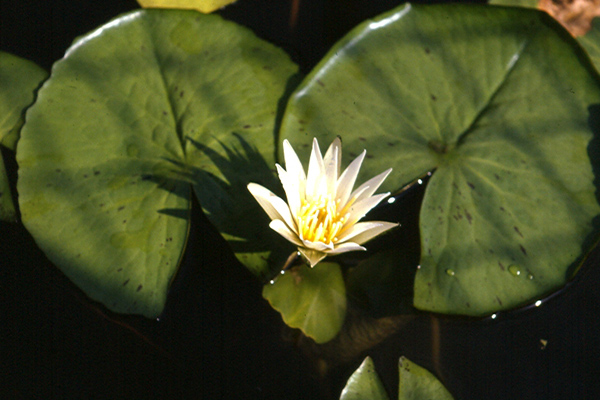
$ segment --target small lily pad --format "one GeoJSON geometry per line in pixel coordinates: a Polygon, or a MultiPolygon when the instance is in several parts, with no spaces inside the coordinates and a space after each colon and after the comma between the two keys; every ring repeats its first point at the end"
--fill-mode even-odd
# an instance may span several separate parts
{"type": "Polygon", "coordinates": [[[431,373],[422,367],[414,363],[405,357],[401,357],[399,361],[399,400],[421,400],[425,399],[432,400],[453,400],[452,396],[439,380],[431,373]]]}
{"type": "MultiPolygon", "coordinates": [[[[19,200],[25,225],[47,257],[91,297],[114,311],[156,317],[164,307],[168,288],[181,260],[188,235],[192,185],[209,217],[221,231],[225,225],[245,226],[247,220],[229,221],[230,209],[210,208],[209,195],[219,202],[223,185],[231,184],[223,170],[231,171],[244,165],[246,175],[260,182],[274,173],[255,166],[274,165],[274,128],[277,106],[296,67],[283,51],[259,39],[245,28],[216,16],[178,10],[142,10],[123,15],[76,41],[61,60],[54,65],[52,76],[41,89],[36,104],[29,109],[17,151],[19,200]],[[252,149],[253,158],[238,157],[241,143],[252,149]]],[[[258,265],[247,263],[256,270],[267,265],[267,251],[258,265]]]]}
{"type": "MultiPolygon", "coordinates": [[[[399,389],[398,400],[453,400],[452,396],[443,385],[435,376],[425,369],[409,360],[405,357],[401,357],[399,361],[399,389]]],[[[384,387],[375,369],[374,363],[370,357],[366,357],[362,364],[352,375],[348,381],[341,395],[340,400],[385,400],[389,399],[384,387]]]]}
{"type": "MultiPolygon", "coordinates": [[[[0,144],[14,151],[23,119],[24,110],[33,102],[36,90],[40,84],[47,76],[47,72],[32,62],[4,52],[0,52],[0,144]]],[[[0,220],[14,220],[16,214],[14,205],[12,201],[10,188],[4,165],[3,157],[0,153],[0,220]]]]}
{"type": "Polygon", "coordinates": [[[322,262],[313,268],[304,265],[290,269],[263,287],[263,297],[268,300],[272,307],[281,313],[283,320],[288,326],[299,329],[317,343],[326,343],[335,337],[343,324],[346,313],[346,297],[345,286],[340,267],[337,263],[322,262]]]}
{"type": "Polygon", "coordinates": [[[377,373],[376,374],[374,363],[370,357],[366,357],[358,369],[352,374],[342,392],[340,400],[390,400],[381,381],[377,373]]]}
{"type": "Polygon", "coordinates": [[[599,231],[592,223],[600,213],[593,173],[598,164],[596,141],[592,140],[598,127],[600,88],[597,76],[572,37],[545,13],[526,9],[464,5],[406,5],[363,23],[338,42],[291,96],[282,124],[282,136],[295,145],[305,140],[307,131],[325,141],[341,135],[347,158],[368,150],[359,181],[389,167],[395,168],[381,189],[395,191],[429,171],[435,171],[428,184],[420,213],[421,257],[415,280],[414,303],[417,308],[438,312],[479,316],[533,301],[567,283],[599,231]]]}

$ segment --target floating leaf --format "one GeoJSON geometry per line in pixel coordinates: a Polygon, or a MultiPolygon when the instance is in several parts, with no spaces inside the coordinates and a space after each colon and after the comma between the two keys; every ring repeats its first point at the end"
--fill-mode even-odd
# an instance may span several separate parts
{"type": "Polygon", "coordinates": [[[334,47],[291,96],[282,124],[282,136],[295,145],[305,140],[306,131],[326,142],[341,134],[348,158],[367,148],[372,158],[365,160],[359,180],[391,166],[394,170],[381,189],[394,191],[428,171],[435,171],[427,187],[420,217],[421,243],[421,267],[415,276],[415,307],[443,313],[483,315],[529,302],[564,285],[598,233],[591,223],[600,212],[595,193],[593,167],[587,154],[598,154],[592,131],[598,127],[600,89],[596,77],[574,40],[545,13],[524,9],[462,5],[407,5],[359,25],[334,47]]]}
{"type": "Polygon", "coordinates": [[[205,13],[209,13],[221,8],[236,1],[237,0],[138,0],[138,2],[142,7],[147,8],[181,9],[196,10],[205,13]]]}
{"type": "Polygon", "coordinates": [[[352,374],[342,392],[340,400],[388,400],[389,398],[381,381],[375,370],[374,363],[370,357],[366,357],[358,369],[352,374]]]}
{"type": "Polygon", "coordinates": [[[421,400],[425,399],[432,400],[453,400],[452,396],[448,391],[436,377],[428,371],[404,357],[401,357],[399,361],[399,400],[421,400]]]}
{"type": "MultiPolygon", "coordinates": [[[[241,202],[248,190],[229,185],[226,172],[244,169],[242,173],[264,182],[266,176],[274,179],[270,169],[262,170],[261,165],[273,165],[273,131],[278,102],[295,67],[281,50],[257,38],[248,30],[214,15],[203,15],[193,11],[143,10],[121,16],[75,42],[63,59],[54,65],[52,76],[41,89],[36,104],[29,110],[17,151],[19,199],[24,223],[46,255],[69,277],[91,297],[114,311],[156,317],[164,307],[168,287],[182,256],[188,233],[191,183],[212,220],[222,229],[223,224],[235,225],[227,216],[238,216],[234,211],[212,208],[206,197],[213,196],[216,204],[237,189],[241,202]],[[251,160],[239,147],[252,150],[251,160]]],[[[244,227],[251,219],[234,221],[244,227]]],[[[268,230],[262,224],[253,229],[268,230]]]]}
{"type": "Polygon", "coordinates": [[[334,338],[339,331],[344,321],[346,313],[346,296],[344,282],[339,264],[325,262],[321,262],[314,269],[304,265],[293,268],[278,277],[271,283],[266,284],[263,289],[263,297],[268,300],[272,307],[281,313],[283,320],[288,326],[301,329],[304,334],[312,338],[316,343],[324,343],[334,338]]]}
{"type": "Polygon", "coordinates": [[[488,4],[492,5],[515,6],[532,8],[536,8],[539,2],[539,0],[490,0],[488,4]]]}
{"type": "MultiPolygon", "coordinates": [[[[20,128],[23,123],[23,110],[32,103],[34,99],[35,90],[46,77],[47,73],[42,68],[31,62],[13,55],[0,51],[0,144],[14,151],[20,128]]],[[[12,201],[10,188],[4,165],[3,157],[0,153],[0,220],[14,220],[16,214],[14,205],[12,201]]]]}
{"type": "Polygon", "coordinates": [[[578,37],[578,41],[582,46],[588,53],[597,70],[600,71],[600,18],[595,18],[592,22],[592,27],[585,35],[578,37]]]}
{"type": "MultiPolygon", "coordinates": [[[[453,398],[444,386],[430,372],[409,360],[405,357],[401,357],[399,361],[399,400],[452,400],[453,398]]],[[[343,390],[340,400],[386,400],[389,398],[381,381],[375,370],[373,362],[370,357],[367,357],[356,371],[352,375],[343,390]]]]}
{"type": "Polygon", "coordinates": [[[496,5],[515,6],[540,9],[547,12],[556,19],[571,33],[586,50],[590,56],[597,70],[600,70],[600,17],[600,0],[569,0],[565,1],[549,0],[491,0],[490,4],[496,5]]]}

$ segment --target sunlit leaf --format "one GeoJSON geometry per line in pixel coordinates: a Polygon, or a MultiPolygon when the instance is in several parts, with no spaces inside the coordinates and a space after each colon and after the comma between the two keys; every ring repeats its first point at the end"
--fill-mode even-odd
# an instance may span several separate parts
{"type": "Polygon", "coordinates": [[[592,22],[592,27],[585,35],[578,37],[578,41],[587,52],[594,64],[597,70],[600,71],[600,18],[595,18],[592,22]]]}
{"type": "Polygon", "coordinates": [[[539,2],[539,0],[490,0],[488,4],[494,5],[515,6],[532,8],[536,8],[539,2]]]}
{"type": "Polygon", "coordinates": [[[323,343],[335,338],[343,323],[346,313],[346,298],[345,287],[339,264],[322,262],[313,268],[304,265],[294,268],[279,276],[271,283],[267,283],[263,289],[263,297],[268,300],[272,307],[281,313],[283,320],[288,326],[301,329],[304,334],[312,338],[316,343],[323,343]]]}
{"type": "Polygon", "coordinates": [[[358,369],[352,374],[342,392],[340,400],[388,400],[389,398],[381,381],[375,370],[374,363],[370,357],[366,357],[358,369]]]}
{"type": "Polygon", "coordinates": [[[562,1],[552,0],[491,0],[490,4],[496,5],[515,6],[540,9],[547,12],[561,23],[572,35],[576,37],[579,43],[586,49],[596,68],[600,72],[600,17],[600,0],[566,0],[562,1]]]}
{"type": "Polygon", "coordinates": [[[138,0],[138,2],[142,7],[147,8],[183,9],[196,10],[205,13],[209,13],[221,8],[236,1],[237,0],[138,0]]]}
{"type": "MultiPolygon", "coordinates": [[[[268,231],[267,225],[246,226],[253,218],[231,221],[226,216],[238,217],[237,212],[216,208],[206,197],[211,196],[223,206],[236,190],[242,202],[248,190],[232,183],[230,172],[238,170],[258,181],[275,178],[266,165],[273,165],[273,129],[278,102],[295,67],[282,51],[259,39],[246,29],[213,15],[204,15],[193,11],[143,10],[122,16],[76,41],[63,59],[54,65],[52,76],[41,89],[36,104],[29,110],[17,151],[19,200],[24,223],[46,255],[70,278],[90,296],[115,311],[155,317],[163,310],[167,291],[182,256],[188,235],[191,183],[212,221],[222,230],[224,225],[244,226],[245,232],[268,231]]],[[[265,249],[264,259],[248,266],[257,270],[266,265],[268,253],[265,249]]],[[[262,211],[256,206],[248,211],[259,216],[262,211]]]]}
{"type": "MultiPolygon", "coordinates": [[[[33,102],[36,89],[48,74],[42,68],[31,62],[13,55],[0,51],[0,144],[14,151],[20,128],[23,123],[23,110],[33,102]]],[[[0,220],[15,220],[15,208],[12,201],[10,188],[4,165],[2,154],[0,154],[0,220]]]]}
{"type": "Polygon", "coordinates": [[[437,378],[427,370],[409,360],[405,357],[401,357],[399,363],[399,400],[452,400],[453,397],[437,378]]]}
{"type": "Polygon", "coordinates": [[[395,168],[381,189],[394,191],[429,171],[435,170],[426,190],[420,216],[421,260],[415,279],[415,306],[422,309],[453,314],[483,315],[529,302],[565,285],[598,233],[592,222],[600,212],[595,193],[594,170],[598,165],[598,147],[593,132],[598,129],[600,89],[592,68],[573,39],[545,13],[525,9],[463,5],[408,5],[361,24],[335,45],[292,95],[282,123],[282,136],[295,145],[304,141],[308,131],[325,142],[340,134],[348,159],[364,150],[368,150],[359,181],[389,167],[395,168]]]}

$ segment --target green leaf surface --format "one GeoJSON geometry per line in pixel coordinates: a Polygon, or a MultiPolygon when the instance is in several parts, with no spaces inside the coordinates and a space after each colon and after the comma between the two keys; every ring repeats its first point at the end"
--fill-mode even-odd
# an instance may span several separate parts
{"type": "Polygon", "coordinates": [[[324,343],[334,338],[340,330],[346,316],[346,295],[344,282],[340,267],[337,263],[321,262],[314,268],[304,265],[290,269],[263,287],[263,297],[268,300],[272,307],[280,313],[284,321],[288,326],[301,329],[304,334],[310,337],[317,343],[324,343]]]}
{"type": "MultiPolygon", "coordinates": [[[[592,20],[592,27],[585,35],[575,34],[577,40],[582,47],[587,51],[589,56],[597,70],[600,71],[600,18],[597,17],[592,20]]],[[[510,6],[540,9],[540,0],[490,0],[488,4],[502,6],[510,6]]],[[[562,15],[567,18],[570,16],[577,20],[584,23],[585,19],[580,17],[585,14],[585,8],[588,7],[592,9],[597,6],[595,2],[582,2],[577,6],[570,6],[568,1],[564,4],[572,8],[572,12],[564,12],[562,15]]],[[[567,19],[564,23],[572,22],[567,19]]]]}
{"type": "MultiPolygon", "coordinates": [[[[264,182],[264,175],[274,176],[270,170],[261,170],[254,164],[273,165],[273,130],[278,102],[295,67],[282,51],[259,39],[246,29],[213,15],[204,15],[193,11],[145,10],[123,15],[76,41],[63,59],[54,65],[52,75],[40,91],[36,104],[29,110],[17,151],[17,160],[20,166],[18,186],[23,222],[46,254],[56,265],[91,297],[114,311],[156,317],[164,307],[168,288],[182,256],[187,238],[192,184],[209,218],[220,229],[234,223],[226,217],[230,210],[211,208],[207,197],[211,195],[216,203],[232,195],[225,171],[247,168],[245,175],[264,182]],[[252,160],[241,149],[241,144],[252,150],[252,160]]],[[[253,228],[268,230],[264,224],[253,228]]],[[[256,216],[262,211],[256,204],[256,216]]]]}
{"type": "Polygon", "coordinates": [[[377,373],[376,374],[374,363],[370,357],[366,357],[358,369],[352,374],[342,392],[340,400],[388,400],[389,398],[381,381],[377,373]]]}
{"type": "MultiPolygon", "coordinates": [[[[47,72],[32,62],[4,52],[0,52],[0,144],[14,151],[23,119],[24,110],[33,102],[36,89],[47,76],[47,72]]],[[[15,208],[12,200],[9,182],[7,178],[2,155],[0,153],[0,220],[14,220],[16,215],[15,208]]]]}
{"type": "Polygon", "coordinates": [[[391,166],[395,169],[381,187],[392,192],[428,171],[436,170],[428,184],[420,215],[421,263],[415,279],[415,306],[421,309],[452,314],[483,315],[529,302],[565,284],[597,233],[591,222],[600,212],[595,193],[593,167],[588,154],[597,154],[593,129],[597,129],[600,89],[595,74],[573,39],[548,15],[534,10],[466,5],[406,5],[362,24],[337,43],[292,95],[282,123],[282,135],[296,147],[309,133],[326,142],[341,134],[347,158],[368,149],[359,182],[391,166]]]}
{"type": "Polygon", "coordinates": [[[489,3],[491,5],[511,6],[520,7],[537,8],[538,4],[539,4],[539,0],[490,0],[489,3]]]}
{"type": "Polygon", "coordinates": [[[452,400],[453,397],[436,377],[428,371],[404,357],[401,357],[399,361],[399,400],[452,400]]]}
{"type": "Polygon", "coordinates": [[[595,66],[598,71],[600,71],[600,18],[597,17],[592,20],[592,28],[585,35],[577,37],[577,39],[582,46],[587,52],[595,66]]]}

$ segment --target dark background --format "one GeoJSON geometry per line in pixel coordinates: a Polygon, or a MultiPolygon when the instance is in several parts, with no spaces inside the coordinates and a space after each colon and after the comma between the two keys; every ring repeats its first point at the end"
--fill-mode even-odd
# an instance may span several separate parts
{"type": "MultiPolygon", "coordinates": [[[[354,335],[362,340],[339,341],[323,346],[316,346],[296,331],[287,328],[261,295],[261,284],[239,265],[194,203],[191,235],[186,255],[170,293],[165,312],[158,321],[114,314],[89,300],[44,257],[22,225],[0,222],[0,399],[336,399],[348,378],[366,355],[371,355],[392,399],[397,397],[397,360],[402,354],[436,374],[457,399],[600,399],[600,323],[598,316],[600,270],[598,252],[594,252],[571,284],[541,305],[499,314],[496,319],[462,319],[418,313],[409,317],[389,317],[387,328],[367,329],[354,335]]],[[[297,0],[298,12],[294,19],[294,0],[240,0],[220,14],[252,29],[257,35],[285,49],[305,73],[313,67],[333,43],[359,22],[395,7],[399,2],[379,0],[297,0]]],[[[139,7],[134,0],[67,1],[0,0],[0,50],[30,59],[48,70],[64,53],[74,38],[91,30],[119,14],[139,7]]],[[[418,254],[417,217],[422,188],[416,188],[392,211],[403,212],[408,245],[418,254]]],[[[17,169],[12,153],[2,150],[14,184],[17,169]]]]}

